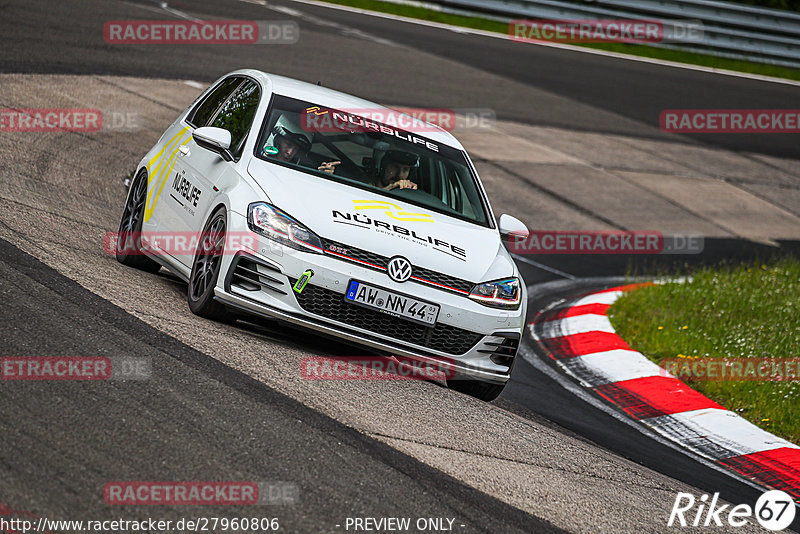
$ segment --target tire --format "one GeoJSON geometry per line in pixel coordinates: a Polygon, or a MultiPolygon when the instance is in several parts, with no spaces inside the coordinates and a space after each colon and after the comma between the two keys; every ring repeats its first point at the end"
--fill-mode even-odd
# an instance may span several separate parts
{"type": "Polygon", "coordinates": [[[188,302],[190,310],[196,315],[213,320],[224,321],[231,320],[226,309],[221,303],[214,300],[214,291],[220,272],[223,255],[226,232],[226,209],[222,206],[212,214],[204,227],[193,261],[188,290],[188,302]]]}
{"type": "Polygon", "coordinates": [[[475,380],[447,380],[447,386],[451,389],[487,402],[494,400],[501,394],[506,384],[499,384],[486,382],[475,380]]]}
{"type": "Polygon", "coordinates": [[[127,198],[120,223],[117,237],[116,256],[117,261],[126,266],[136,268],[151,273],[157,272],[162,266],[142,253],[141,238],[147,192],[147,172],[143,169],[138,173],[131,186],[131,190],[127,198]]]}

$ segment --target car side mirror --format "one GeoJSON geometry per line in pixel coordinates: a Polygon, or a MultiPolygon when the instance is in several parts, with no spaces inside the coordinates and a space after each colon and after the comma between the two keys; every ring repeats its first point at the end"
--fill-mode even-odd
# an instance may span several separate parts
{"type": "Polygon", "coordinates": [[[228,162],[235,159],[230,151],[231,139],[231,133],[227,130],[216,127],[202,127],[195,130],[192,135],[196,144],[202,148],[217,153],[223,160],[228,162]]]}
{"type": "Polygon", "coordinates": [[[527,239],[529,235],[529,231],[525,224],[515,217],[503,213],[499,219],[498,223],[501,236],[504,239],[513,239],[518,242],[527,239]]]}

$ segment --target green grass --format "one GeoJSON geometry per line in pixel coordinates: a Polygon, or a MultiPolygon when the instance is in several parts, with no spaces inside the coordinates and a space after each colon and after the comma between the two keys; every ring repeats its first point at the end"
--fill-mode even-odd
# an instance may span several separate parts
{"type": "MultiPolygon", "coordinates": [[[[735,59],[722,58],[705,54],[676,50],[658,48],[652,46],[621,43],[600,43],[596,44],[575,44],[578,46],[637,56],[754,74],[796,80],[800,80],[800,69],[796,69],[735,59]]],[[[501,22],[479,17],[456,15],[421,7],[397,4],[375,0],[320,0],[328,3],[347,6],[406,17],[504,34],[508,34],[508,24],[501,22]]]]}
{"type": "MultiPolygon", "coordinates": [[[[610,319],[617,332],[634,348],[658,364],[666,358],[679,358],[691,361],[696,358],[800,358],[800,262],[796,259],[780,259],[765,265],[707,268],[693,274],[691,281],[644,287],[623,295],[609,310],[610,319]]],[[[695,389],[766,430],[800,444],[800,381],[769,382],[757,381],[686,381],[695,389]]]]}

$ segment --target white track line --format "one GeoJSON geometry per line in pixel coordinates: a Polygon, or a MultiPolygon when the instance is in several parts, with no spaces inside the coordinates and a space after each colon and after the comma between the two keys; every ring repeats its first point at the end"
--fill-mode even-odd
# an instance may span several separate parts
{"type": "Polygon", "coordinates": [[[726,451],[720,454],[719,459],[745,455],[786,447],[800,449],[798,445],[789,442],[761,429],[737,414],[726,409],[706,408],[705,409],[682,412],[660,417],[645,419],[643,422],[666,437],[675,441],[688,448],[696,447],[703,441],[702,448],[706,449],[710,443],[726,451]]]}
{"type": "Polygon", "coordinates": [[[620,290],[615,291],[610,291],[594,293],[578,300],[569,306],[572,307],[593,304],[605,304],[610,305],[614,303],[624,292],[620,290]]]}
{"type": "Polygon", "coordinates": [[[603,332],[614,333],[614,329],[606,315],[587,314],[585,315],[579,315],[542,323],[542,337],[549,338],[567,336],[596,331],[603,332]]]}
{"type": "Polygon", "coordinates": [[[592,387],[602,384],[656,376],[670,376],[656,364],[644,358],[639,352],[622,349],[615,349],[567,359],[562,362],[569,367],[584,367],[590,372],[599,376],[592,379],[592,387]]]}

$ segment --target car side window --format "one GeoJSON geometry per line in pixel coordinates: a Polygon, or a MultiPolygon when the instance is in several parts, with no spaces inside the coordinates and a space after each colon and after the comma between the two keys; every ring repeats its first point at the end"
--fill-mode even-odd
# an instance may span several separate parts
{"type": "Polygon", "coordinates": [[[214,117],[217,111],[230,95],[244,80],[240,77],[233,77],[227,79],[222,82],[208,95],[203,99],[187,117],[187,122],[195,127],[199,127],[208,126],[208,124],[214,117]]]}
{"type": "Polygon", "coordinates": [[[231,152],[235,157],[239,156],[255,116],[260,96],[260,92],[258,84],[250,80],[245,80],[227,100],[222,106],[210,126],[221,128],[227,130],[231,133],[231,152]]]}

